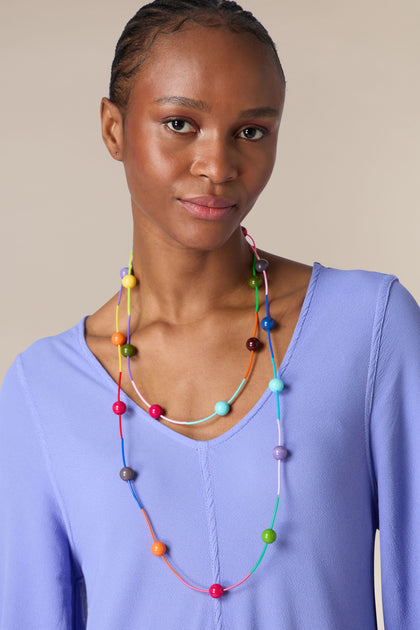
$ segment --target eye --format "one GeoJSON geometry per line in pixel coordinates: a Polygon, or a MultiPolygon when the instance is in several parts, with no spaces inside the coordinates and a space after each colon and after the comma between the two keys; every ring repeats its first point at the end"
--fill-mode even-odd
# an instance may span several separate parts
{"type": "Polygon", "coordinates": [[[249,140],[251,140],[255,141],[260,139],[266,135],[267,131],[261,128],[257,127],[248,127],[244,129],[239,133],[239,137],[249,140]]]}
{"type": "Polygon", "coordinates": [[[183,119],[172,119],[165,122],[165,125],[172,131],[177,133],[184,134],[190,133],[193,129],[192,124],[187,121],[183,119]]]}

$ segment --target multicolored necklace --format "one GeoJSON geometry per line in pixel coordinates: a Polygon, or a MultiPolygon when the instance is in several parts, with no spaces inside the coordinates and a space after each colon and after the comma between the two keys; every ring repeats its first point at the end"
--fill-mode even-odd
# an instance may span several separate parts
{"type": "Polygon", "coordinates": [[[128,483],[131,492],[145,519],[153,541],[151,548],[153,554],[161,558],[176,577],[187,586],[196,591],[209,594],[214,598],[219,598],[226,592],[240,586],[253,574],[262,561],[268,545],[276,541],[276,534],[273,529],[279,505],[281,473],[280,463],[287,457],[287,450],[281,443],[280,406],[280,393],[284,388],[284,382],[277,377],[277,371],[271,337],[271,331],[276,323],[270,316],[267,270],[269,265],[267,261],[259,256],[254,239],[248,233],[243,226],[242,231],[253,253],[252,273],[248,285],[256,291],[255,321],[253,335],[247,340],[246,345],[251,354],[247,370],[238,388],[228,401],[220,401],[215,404],[214,412],[207,416],[198,420],[187,421],[175,420],[166,416],[162,407],[158,404],[151,404],[143,397],[133,379],[129,360],[136,353],[136,349],[130,342],[131,306],[131,290],[138,283],[132,272],[133,251],[131,251],[129,265],[120,271],[121,284],[116,309],[116,332],[112,335],[111,340],[118,350],[119,371],[117,400],[112,407],[113,411],[119,418],[119,426],[123,467],[120,472],[120,477],[128,483]],[[261,555],[252,569],[242,580],[230,586],[215,584],[206,589],[197,587],[184,580],[172,567],[165,556],[166,552],[166,545],[157,539],[152,528],[146,512],[138,497],[133,484],[136,474],[126,463],[122,422],[122,417],[126,410],[126,404],[121,400],[122,356],[126,357],[128,373],[132,386],[143,403],[148,409],[149,415],[156,420],[163,419],[173,424],[192,425],[203,423],[217,416],[224,416],[228,414],[233,403],[244,389],[251,371],[254,354],[261,346],[261,342],[256,336],[259,325],[259,288],[264,282],[266,315],[261,322],[261,326],[267,333],[274,376],[269,383],[269,388],[276,396],[278,441],[271,452],[277,463],[277,494],[274,512],[270,527],[262,532],[262,538],[264,545],[261,555]],[[122,334],[119,329],[119,310],[124,287],[127,291],[127,335],[122,334]]]}

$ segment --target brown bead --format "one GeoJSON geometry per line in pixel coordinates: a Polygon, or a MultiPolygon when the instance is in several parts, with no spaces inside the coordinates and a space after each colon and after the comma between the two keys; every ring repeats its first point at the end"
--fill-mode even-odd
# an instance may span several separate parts
{"type": "Polygon", "coordinates": [[[246,346],[249,351],[254,351],[258,350],[261,346],[262,345],[259,339],[255,337],[250,337],[246,342],[246,346]]]}

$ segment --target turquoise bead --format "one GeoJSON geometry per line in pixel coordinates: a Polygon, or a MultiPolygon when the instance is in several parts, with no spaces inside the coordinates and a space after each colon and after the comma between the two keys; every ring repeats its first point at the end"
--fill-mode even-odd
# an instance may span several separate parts
{"type": "Polygon", "coordinates": [[[267,529],[262,532],[262,539],[265,543],[269,544],[273,543],[276,539],[276,534],[274,530],[272,529],[267,529]]]}
{"type": "Polygon", "coordinates": [[[259,288],[262,284],[262,278],[259,276],[253,276],[249,278],[248,283],[251,288],[259,288]]]}
{"type": "Polygon", "coordinates": [[[272,392],[279,392],[283,390],[284,388],[284,384],[282,380],[278,378],[272,378],[269,383],[269,387],[272,392]]]}
{"type": "Polygon", "coordinates": [[[230,406],[227,402],[223,401],[220,401],[216,403],[215,408],[215,413],[220,416],[224,416],[228,414],[230,410],[230,406]]]}

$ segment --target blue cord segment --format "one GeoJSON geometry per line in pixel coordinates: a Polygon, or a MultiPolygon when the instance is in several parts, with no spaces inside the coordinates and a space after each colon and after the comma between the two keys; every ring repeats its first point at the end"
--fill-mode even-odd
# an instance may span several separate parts
{"type": "Polygon", "coordinates": [[[135,492],[131,481],[129,479],[128,483],[129,485],[134,498],[136,501],[140,509],[143,510],[143,507],[138,498],[135,492]]]}
{"type": "Polygon", "coordinates": [[[266,308],[266,315],[268,318],[269,314],[269,307],[268,294],[265,294],[266,308]]]}
{"type": "Polygon", "coordinates": [[[124,448],[124,438],[121,439],[122,456],[124,467],[126,467],[125,453],[124,448]]]}

